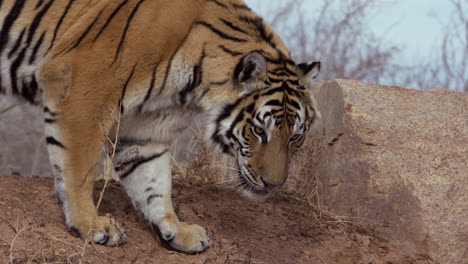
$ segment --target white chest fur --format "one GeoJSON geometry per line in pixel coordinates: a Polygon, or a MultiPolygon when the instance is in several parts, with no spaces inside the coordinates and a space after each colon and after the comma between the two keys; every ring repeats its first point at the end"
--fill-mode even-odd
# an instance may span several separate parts
{"type": "Polygon", "coordinates": [[[138,138],[144,140],[156,141],[162,143],[170,145],[190,124],[194,117],[196,116],[197,112],[190,109],[172,107],[168,108],[160,109],[154,112],[133,113],[122,118],[120,128],[120,136],[130,136],[133,138],[138,138]]]}

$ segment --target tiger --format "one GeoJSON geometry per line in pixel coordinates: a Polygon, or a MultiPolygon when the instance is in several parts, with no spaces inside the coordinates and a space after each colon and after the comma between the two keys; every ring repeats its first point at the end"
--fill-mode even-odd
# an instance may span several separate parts
{"type": "Polygon", "coordinates": [[[63,211],[69,231],[87,242],[109,246],[116,246],[126,241],[127,235],[122,225],[109,215],[100,216],[93,200],[93,188],[103,149],[112,155],[113,169],[136,209],[143,217],[162,245],[179,252],[194,254],[204,251],[211,242],[206,230],[199,225],[182,222],[177,217],[171,199],[171,147],[180,134],[188,128],[194,118],[199,116],[204,119],[204,137],[214,148],[235,158],[239,171],[237,179],[246,195],[258,198],[265,197],[285,183],[292,157],[303,143],[307,133],[320,116],[310,90],[310,83],[320,72],[320,61],[296,64],[284,42],[265,21],[240,0],[0,0],[0,93],[15,95],[43,109],[45,138],[54,178],[56,198],[63,211]],[[107,147],[114,137],[116,141],[113,149],[107,147]]]}

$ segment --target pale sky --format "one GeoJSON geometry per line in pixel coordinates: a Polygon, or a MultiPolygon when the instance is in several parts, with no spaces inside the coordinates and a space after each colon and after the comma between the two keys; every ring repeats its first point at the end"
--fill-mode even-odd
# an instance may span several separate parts
{"type": "MultiPolygon", "coordinates": [[[[370,28],[379,36],[385,35],[390,28],[390,33],[386,36],[387,40],[392,42],[402,48],[404,58],[401,60],[411,63],[415,63],[419,60],[431,54],[435,40],[443,35],[441,24],[446,24],[451,15],[452,7],[449,0],[376,0],[378,7],[378,12],[369,25],[370,28]]],[[[267,0],[245,0],[247,4],[262,16],[266,16],[260,6],[265,4],[267,0]]],[[[318,0],[305,0],[305,7],[311,11],[304,13],[313,15],[322,1],[318,0]]],[[[286,0],[275,0],[278,1],[288,1],[286,0]]]]}

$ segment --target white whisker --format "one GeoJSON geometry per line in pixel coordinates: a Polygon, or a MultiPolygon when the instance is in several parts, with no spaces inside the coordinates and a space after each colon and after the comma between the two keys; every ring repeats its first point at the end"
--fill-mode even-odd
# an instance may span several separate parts
{"type": "Polygon", "coordinates": [[[208,166],[206,167],[213,168],[220,168],[224,169],[229,170],[240,172],[240,170],[239,169],[235,167],[230,167],[222,166],[210,165],[212,166],[208,166]]]}

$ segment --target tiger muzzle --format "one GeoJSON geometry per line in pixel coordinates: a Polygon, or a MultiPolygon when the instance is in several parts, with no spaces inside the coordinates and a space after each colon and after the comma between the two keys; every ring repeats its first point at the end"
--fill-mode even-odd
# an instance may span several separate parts
{"type": "Polygon", "coordinates": [[[260,179],[264,184],[266,188],[271,189],[283,185],[287,179],[288,175],[289,161],[289,152],[288,145],[283,143],[280,139],[280,135],[275,135],[265,147],[263,154],[262,161],[262,170],[260,179]]]}

